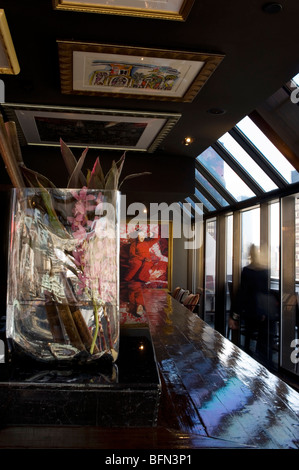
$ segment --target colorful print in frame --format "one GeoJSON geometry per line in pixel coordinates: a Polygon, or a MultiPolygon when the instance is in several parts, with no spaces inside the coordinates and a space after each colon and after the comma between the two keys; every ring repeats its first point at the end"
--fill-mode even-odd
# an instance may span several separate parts
{"type": "Polygon", "coordinates": [[[191,102],[222,61],[224,56],[222,55],[140,48],[89,43],[82,43],[74,41],[57,41],[59,54],[60,67],[61,91],[65,94],[78,94],[108,96],[116,98],[133,98],[159,100],[191,102]]]}

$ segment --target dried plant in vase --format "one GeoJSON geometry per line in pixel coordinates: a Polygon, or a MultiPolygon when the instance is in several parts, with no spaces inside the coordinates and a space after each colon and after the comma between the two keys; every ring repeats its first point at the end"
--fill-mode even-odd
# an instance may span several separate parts
{"type": "MultiPolygon", "coordinates": [[[[119,329],[118,284],[118,206],[119,190],[124,180],[142,175],[148,172],[129,175],[119,183],[125,159],[125,154],[113,164],[105,176],[98,157],[85,177],[82,171],[88,149],[84,150],[78,161],[69,147],[60,139],[61,152],[70,177],[65,188],[58,188],[45,176],[26,167],[19,153],[17,159],[12,150],[8,156],[14,160],[10,163],[11,173],[21,175],[22,184],[17,178],[18,186],[14,193],[10,242],[8,289],[8,323],[7,334],[22,349],[39,360],[61,360],[77,358],[85,360],[93,360],[108,354],[114,362],[118,353],[119,329]],[[107,204],[114,208],[108,217],[107,204]]],[[[7,146],[11,151],[14,146],[1,143],[3,125],[0,134],[0,150],[7,146]]]]}

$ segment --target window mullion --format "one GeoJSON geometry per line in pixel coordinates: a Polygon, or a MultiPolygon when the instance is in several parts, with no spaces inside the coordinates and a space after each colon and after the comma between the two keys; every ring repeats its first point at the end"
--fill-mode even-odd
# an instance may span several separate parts
{"type": "Polygon", "coordinates": [[[272,180],[280,189],[284,188],[288,185],[284,179],[266,159],[249,141],[242,133],[242,132],[235,128],[233,128],[229,133],[243,148],[272,180]]]}
{"type": "Polygon", "coordinates": [[[262,195],[264,192],[260,186],[257,183],[241,165],[225,150],[221,144],[217,142],[212,146],[214,149],[221,157],[235,172],[253,192],[258,196],[262,195]]]}

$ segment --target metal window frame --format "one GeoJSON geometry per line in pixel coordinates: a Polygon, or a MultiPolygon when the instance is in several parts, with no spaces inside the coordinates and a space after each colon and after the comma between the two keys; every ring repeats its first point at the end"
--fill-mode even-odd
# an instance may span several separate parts
{"type": "Polygon", "coordinates": [[[232,169],[243,181],[253,192],[256,196],[260,196],[266,192],[262,188],[256,181],[237,161],[220,143],[217,142],[212,146],[219,155],[232,169]]]}
{"type": "MultiPolygon", "coordinates": [[[[212,211],[210,211],[202,201],[194,194],[195,195],[188,196],[190,200],[191,199],[194,203],[199,203],[203,205],[203,212],[206,214],[210,214],[214,212],[212,211]]],[[[192,206],[192,210],[194,211],[194,209],[192,206]]]]}
{"type": "Polygon", "coordinates": [[[203,195],[215,208],[215,210],[218,210],[222,208],[223,207],[211,194],[196,178],[195,181],[195,186],[203,195]]]}
{"type": "MultiPolygon", "coordinates": [[[[226,201],[227,205],[225,205],[218,201],[217,197],[198,179],[197,175],[195,175],[195,185],[197,185],[197,187],[203,188],[202,192],[204,192],[205,191],[207,199],[211,200],[210,202],[218,208],[228,207],[229,205],[228,201],[218,192],[219,196],[226,201]]],[[[204,176],[196,167],[196,171],[204,178],[204,176]]],[[[212,185],[214,190],[217,192],[216,188],[212,185]]]]}
{"type": "Polygon", "coordinates": [[[275,168],[263,155],[245,135],[235,127],[228,132],[242,147],[249,155],[260,167],[267,175],[277,186],[278,188],[282,189],[286,187],[290,184],[285,180],[275,168]]]}
{"type": "Polygon", "coordinates": [[[217,179],[206,169],[202,163],[201,163],[196,159],[195,163],[195,167],[207,180],[217,191],[228,203],[229,205],[233,205],[237,203],[238,202],[224,187],[221,183],[219,183],[217,179]]]}

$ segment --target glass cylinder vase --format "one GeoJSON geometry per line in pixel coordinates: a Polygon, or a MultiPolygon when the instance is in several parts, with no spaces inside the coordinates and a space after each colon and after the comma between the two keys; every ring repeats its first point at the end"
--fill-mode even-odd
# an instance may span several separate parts
{"type": "Polygon", "coordinates": [[[8,268],[7,321],[6,332],[16,350],[40,361],[93,361],[107,355],[115,362],[119,349],[119,224],[120,196],[118,191],[79,189],[59,189],[25,188],[12,190],[8,268]]]}

